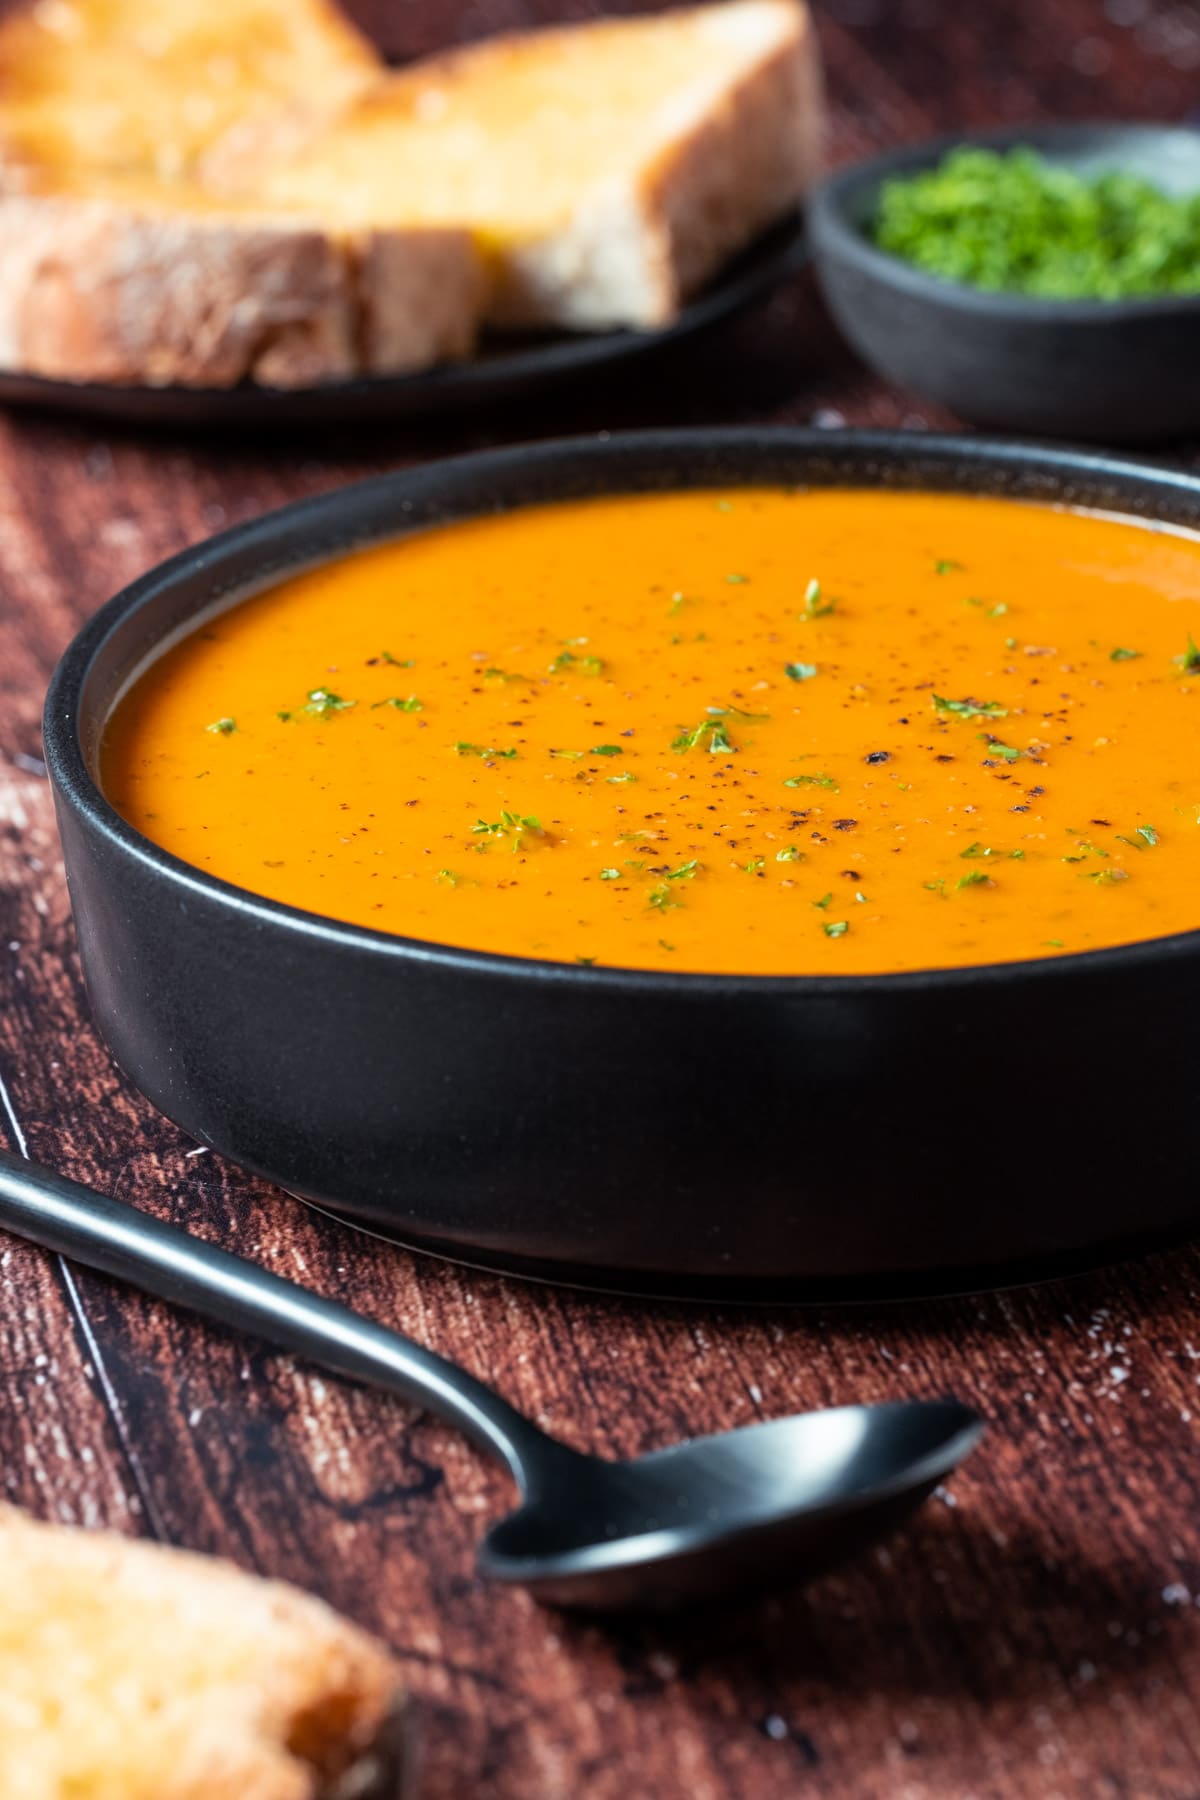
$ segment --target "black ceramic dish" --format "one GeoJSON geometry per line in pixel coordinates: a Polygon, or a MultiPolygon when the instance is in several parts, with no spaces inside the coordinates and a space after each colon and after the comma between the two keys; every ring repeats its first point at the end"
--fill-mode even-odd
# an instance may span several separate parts
{"type": "Polygon", "coordinates": [[[1200,478],[1076,452],[918,435],[744,431],[639,434],[491,452],[403,472],[291,507],[186,552],[121,593],[87,625],[60,662],[46,703],[45,738],[91,1006],[120,1063],[165,1114],[235,1161],[373,1231],[478,1264],[630,1291],[805,1298],[931,1292],[1048,1273],[1184,1234],[1197,1221],[1192,1124],[1200,1091],[1200,931],[1109,951],[1028,963],[870,977],[718,977],[568,966],[461,951],[338,924],[248,895],[172,858],[124,824],[92,777],[99,735],[121,685],[164,638],[200,612],[351,547],[527,501],[710,484],[791,483],[976,491],[1083,504],[1200,528],[1200,478]]]}
{"type": "Polygon", "coordinates": [[[34,406],[145,426],[290,428],[297,425],[366,423],[436,416],[509,403],[555,388],[559,383],[619,367],[698,337],[749,307],[807,261],[807,236],[795,214],[763,234],[684,309],[675,323],[659,331],[620,331],[489,340],[472,359],[409,375],[330,383],[299,390],[272,389],[249,384],[223,389],[71,383],[0,371],[0,405],[34,406]]]}
{"type": "Polygon", "coordinates": [[[809,224],[819,281],[833,315],[852,346],[882,375],[944,404],[965,419],[993,428],[1112,443],[1148,443],[1200,433],[1200,295],[1117,301],[1061,301],[987,292],[932,276],[873,246],[867,235],[883,180],[935,166],[950,149],[966,144],[1001,150],[1028,144],[1047,159],[1089,175],[1113,168],[1131,170],[1173,194],[1200,190],[1200,132],[1181,127],[1127,124],[1031,125],[934,141],[846,169],[824,182],[810,201],[809,224]]]}

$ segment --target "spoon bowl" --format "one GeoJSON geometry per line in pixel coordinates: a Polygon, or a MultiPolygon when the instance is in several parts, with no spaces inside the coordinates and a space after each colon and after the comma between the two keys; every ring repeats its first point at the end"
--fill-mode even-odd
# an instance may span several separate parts
{"type": "Polygon", "coordinates": [[[595,1610],[668,1607],[786,1585],[814,1576],[898,1526],[973,1448],[983,1430],[977,1415],[955,1400],[840,1407],[749,1426],[615,1463],[571,1455],[532,1488],[529,1501],[491,1530],[480,1549],[480,1570],[495,1579],[526,1586],[550,1604],[595,1610]]]}

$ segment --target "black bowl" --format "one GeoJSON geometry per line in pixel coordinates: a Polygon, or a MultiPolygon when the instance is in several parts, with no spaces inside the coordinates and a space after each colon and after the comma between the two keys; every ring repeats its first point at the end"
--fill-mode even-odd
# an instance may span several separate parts
{"type": "Polygon", "coordinates": [[[45,739],[91,1007],[120,1064],[164,1113],[231,1159],[373,1231],[475,1263],[629,1291],[815,1297],[947,1290],[1049,1272],[1185,1233],[1197,1218],[1192,1127],[1200,1081],[1200,931],[1107,951],[1018,964],[868,977],[722,977],[568,966],[464,951],[343,925],[247,894],[173,858],[130,828],[103,799],[94,775],[98,737],[130,672],[182,625],[312,562],[432,524],[546,499],[715,484],[827,484],[993,493],[1087,505],[1200,527],[1200,478],[1079,453],[919,435],[746,430],[640,434],[495,451],[403,472],[290,507],[186,552],[135,583],[91,620],[60,661],[46,702],[45,739]]]}
{"type": "Polygon", "coordinates": [[[809,204],[809,225],[819,282],[834,317],[849,342],[875,370],[985,427],[1101,442],[1150,443],[1200,432],[1200,295],[1110,301],[1056,300],[989,292],[933,276],[874,246],[867,234],[884,180],[933,167],[949,150],[965,145],[1001,150],[1027,144],[1048,160],[1090,175],[1111,168],[1129,169],[1174,194],[1200,190],[1200,133],[1186,128],[1131,124],[1027,125],[942,139],[848,168],[822,183],[809,204]]]}

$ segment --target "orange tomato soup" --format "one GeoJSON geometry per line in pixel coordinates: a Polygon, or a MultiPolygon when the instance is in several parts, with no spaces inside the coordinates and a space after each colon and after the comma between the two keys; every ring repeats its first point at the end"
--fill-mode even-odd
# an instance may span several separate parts
{"type": "Polygon", "coordinates": [[[867,492],[734,489],[563,503],[426,531],[298,576],[208,619],[146,669],[117,706],[102,751],[102,784],[115,807],[145,835],[187,862],[252,892],[336,919],[439,943],[571,963],[751,974],[882,972],[1047,957],[1193,929],[1200,914],[1200,539],[1123,520],[989,498],[867,492]]]}

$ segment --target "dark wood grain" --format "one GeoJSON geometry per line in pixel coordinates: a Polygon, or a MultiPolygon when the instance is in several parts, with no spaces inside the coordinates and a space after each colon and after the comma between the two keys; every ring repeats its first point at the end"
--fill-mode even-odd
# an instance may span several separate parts
{"type": "MultiPolygon", "coordinates": [[[[0,1451],[8,1496],[44,1515],[152,1534],[304,1583],[383,1635],[405,1664],[424,1717],[428,1798],[760,1800],[802,1794],[837,1800],[1193,1800],[1200,1795],[1200,1575],[1196,1442],[1200,1421],[1200,1257],[1191,1250],[1035,1291],[865,1312],[744,1312],[626,1305],[467,1274],[360,1239],[197,1149],[130,1089],[94,1035],[83,1000],[39,746],[39,701],[55,657],[82,618],[111,591],[174,548],[278,503],[381,468],[509,438],[642,424],[748,419],[926,425],[947,420],[873,380],[841,349],[804,278],[720,338],[603,385],[564,390],[513,414],[281,441],[142,437],[31,417],[0,420],[0,1132],[42,1158],[400,1326],[483,1374],[570,1441],[617,1453],[810,1405],[955,1390],[986,1414],[991,1432],[972,1464],[893,1546],[817,1586],[720,1621],[604,1631],[557,1618],[475,1581],[472,1550],[485,1524],[510,1502],[506,1482],[442,1429],[13,1244],[0,1249],[0,1451]]],[[[1200,92],[1200,8],[1173,0],[826,0],[819,15],[841,158],[955,124],[1065,114],[1185,117],[1200,92]]],[[[513,24],[600,10],[548,0],[362,0],[355,10],[396,57],[513,24]]],[[[1129,1123],[1129,1181],[1139,1180],[1134,1120],[1129,1123]]]]}

